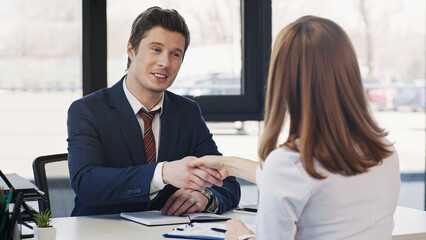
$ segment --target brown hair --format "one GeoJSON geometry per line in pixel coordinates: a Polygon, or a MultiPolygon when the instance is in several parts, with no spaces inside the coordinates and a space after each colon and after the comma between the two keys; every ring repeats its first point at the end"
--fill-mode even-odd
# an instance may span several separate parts
{"type": "Polygon", "coordinates": [[[290,126],[288,139],[281,145],[299,152],[303,166],[310,175],[318,179],[322,179],[326,177],[316,171],[313,158],[315,158],[330,172],[351,175],[366,172],[368,168],[375,166],[392,153],[382,139],[388,134],[376,124],[370,112],[363,88],[356,54],[348,37],[341,27],[329,20],[312,16],[304,16],[284,28],[277,37],[271,54],[265,107],[264,132],[261,137],[258,151],[260,159],[264,160],[277,146],[278,138],[283,126],[287,112],[289,116],[290,126]]]}
{"type": "MultiPolygon", "coordinates": [[[[141,40],[146,36],[148,31],[152,29],[153,27],[160,26],[170,31],[178,32],[182,34],[185,38],[185,42],[184,55],[190,43],[190,33],[188,28],[184,19],[176,10],[172,9],[163,9],[159,7],[151,7],[146,10],[137,16],[132,25],[131,34],[129,38],[129,42],[137,54],[138,47],[141,40]]],[[[128,56],[127,69],[128,69],[130,65],[131,61],[128,56]]]]}

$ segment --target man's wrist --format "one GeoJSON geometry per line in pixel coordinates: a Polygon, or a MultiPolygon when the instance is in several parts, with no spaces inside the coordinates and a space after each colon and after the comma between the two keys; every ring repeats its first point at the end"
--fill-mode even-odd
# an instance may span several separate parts
{"type": "Polygon", "coordinates": [[[165,184],[169,184],[166,182],[164,171],[165,171],[165,165],[169,162],[165,161],[164,162],[162,165],[161,175],[163,183],[165,184]]]}
{"type": "Polygon", "coordinates": [[[213,199],[210,192],[208,192],[204,190],[199,190],[198,192],[203,195],[203,196],[207,198],[208,202],[206,205],[206,209],[209,208],[212,202],[212,198],[213,199]]]}
{"type": "Polygon", "coordinates": [[[208,199],[208,202],[205,209],[204,210],[205,212],[216,213],[218,212],[219,204],[219,202],[217,198],[213,192],[210,189],[206,188],[206,189],[198,191],[199,192],[205,197],[208,199]]]}
{"type": "Polygon", "coordinates": [[[164,182],[162,174],[162,170],[164,163],[165,162],[162,162],[158,163],[154,170],[153,176],[151,182],[150,193],[157,192],[164,188],[166,184],[164,182]]]}

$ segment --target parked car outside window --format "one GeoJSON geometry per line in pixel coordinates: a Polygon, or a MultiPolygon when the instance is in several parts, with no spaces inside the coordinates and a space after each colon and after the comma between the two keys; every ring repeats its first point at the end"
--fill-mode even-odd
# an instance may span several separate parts
{"type": "Polygon", "coordinates": [[[370,104],[370,108],[373,110],[377,110],[381,111],[389,109],[390,101],[389,102],[390,97],[389,90],[379,79],[373,78],[367,78],[363,79],[363,86],[368,100],[370,104]]]}
{"type": "MultiPolygon", "coordinates": [[[[240,95],[242,92],[240,75],[218,73],[214,73],[198,77],[187,79],[177,79],[169,89],[171,91],[177,94],[187,96],[194,96],[229,95],[240,95]]],[[[241,121],[237,121],[235,122],[208,122],[208,125],[212,133],[221,135],[222,134],[242,135],[249,134],[246,130],[246,123],[241,121]]]]}
{"type": "Polygon", "coordinates": [[[169,90],[180,95],[193,96],[221,95],[241,95],[241,79],[239,75],[215,73],[203,76],[197,78],[193,78],[186,80],[179,80],[174,83],[169,90]]]}
{"type": "Polygon", "coordinates": [[[392,100],[394,110],[402,109],[403,107],[408,108],[412,111],[425,110],[425,79],[416,79],[414,80],[396,85],[396,90],[392,100]]]}

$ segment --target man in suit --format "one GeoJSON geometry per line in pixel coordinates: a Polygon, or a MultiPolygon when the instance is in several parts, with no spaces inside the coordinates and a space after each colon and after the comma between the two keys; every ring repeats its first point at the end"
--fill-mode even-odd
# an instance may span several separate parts
{"type": "Polygon", "coordinates": [[[202,116],[200,109],[196,102],[166,90],[175,80],[190,41],[189,31],[183,18],[174,10],[152,7],[140,14],[134,21],[127,49],[128,56],[127,75],[110,88],[99,90],[74,102],[70,107],[68,113],[68,146],[71,183],[76,195],[72,216],[103,214],[157,209],[168,215],[205,211],[221,213],[238,205],[240,197],[240,187],[234,176],[221,181],[219,172],[213,170],[189,168],[185,165],[195,157],[207,155],[220,155],[202,116]]]}

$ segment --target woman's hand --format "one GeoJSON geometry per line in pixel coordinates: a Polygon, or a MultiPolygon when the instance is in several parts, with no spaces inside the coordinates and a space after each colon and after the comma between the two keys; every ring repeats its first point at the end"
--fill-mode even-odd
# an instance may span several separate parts
{"type": "MultiPolygon", "coordinates": [[[[227,230],[225,234],[225,240],[233,240],[238,239],[239,236],[241,236],[249,234],[255,234],[249,229],[248,229],[246,225],[238,219],[231,219],[233,220],[228,220],[226,224],[227,228],[227,230]]],[[[249,238],[251,240],[256,238],[249,238]]]]}
{"type": "Polygon", "coordinates": [[[229,173],[227,168],[225,164],[226,160],[226,157],[220,156],[206,156],[199,158],[191,161],[187,163],[187,167],[193,168],[196,167],[200,168],[201,170],[208,171],[208,169],[216,169],[221,175],[221,179],[224,179],[229,176],[229,173]]]}
{"type": "Polygon", "coordinates": [[[191,160],[185,164],[189,168],[198,168],[203,171],[208,173],[213,176],[215,176],[215,171],[219,172],[222,180],[229,176],[234,176],[248,181],[256,184],[256,170],[259,163],[248,159],[237,157],[211,156],[205,156],[200,158],[191,160]]]}
{"type": "Polygon", "coordinates": [[[216,170],[208,168],[204,170],[200,168],[191,168],[187,166],[188,162],[192,162],[195,157],[190,156],[184,158],[180,160],[165,162],[163,166],[162,171],[163,182],[166,184],[170,184],[178,188],[197,190],[201,190],[206,187],[210,187],[213,185],[222,186],[221,173],[216,170]]]}

